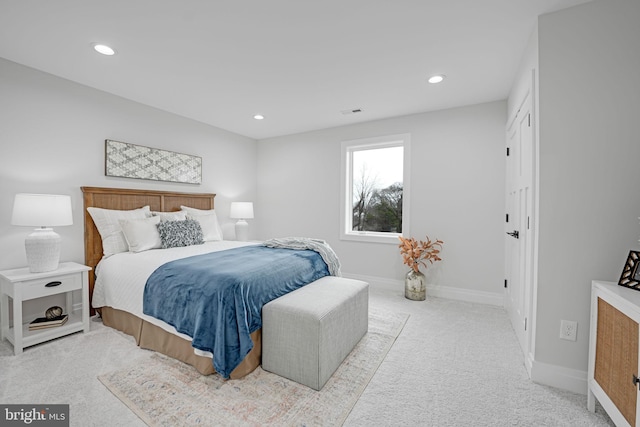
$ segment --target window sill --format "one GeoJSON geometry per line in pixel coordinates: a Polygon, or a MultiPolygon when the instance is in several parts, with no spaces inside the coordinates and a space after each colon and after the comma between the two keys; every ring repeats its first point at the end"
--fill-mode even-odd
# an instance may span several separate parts
{"type": "Polygon", "coordinates": [[[386,233],[364,232],[353,232],[351,233],[342,233],[341,240],[354,241],[373,243],[395,244],[396,245],[400,243],[398,237],[403,235],[398,233],[386,233]]]}

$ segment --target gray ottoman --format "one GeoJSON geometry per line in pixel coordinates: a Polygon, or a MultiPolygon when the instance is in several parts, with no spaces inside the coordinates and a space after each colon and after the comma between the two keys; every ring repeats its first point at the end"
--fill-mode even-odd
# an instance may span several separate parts
{"type": "Polygon", "coordinates": [[[368,330],[368,283],[357,280],[328,276],[272,301],[262,307],[262,369],[287,378],[317,390],[321,389],[342,362],[368,330]]]}

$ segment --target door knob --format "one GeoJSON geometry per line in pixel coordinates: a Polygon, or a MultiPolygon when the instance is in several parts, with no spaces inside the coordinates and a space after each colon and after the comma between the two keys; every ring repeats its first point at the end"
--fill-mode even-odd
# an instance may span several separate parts
{"type": "Polygon", "coordinates": [[[507,234],[517,239],[519,239],[519,232],[516,230],[512,231],[514,232],[507,232],[507,234]]]}

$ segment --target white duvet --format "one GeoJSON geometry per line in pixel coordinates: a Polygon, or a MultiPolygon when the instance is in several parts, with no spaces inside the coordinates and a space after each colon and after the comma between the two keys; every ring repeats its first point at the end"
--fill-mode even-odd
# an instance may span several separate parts
{"type": "MultiPolygon", "coordinates": [[[[256,244],[247,242],[229,241],[213,241],[198,245],[166,249],[156,249],[137,253],[129,252],[118,253],[101,260],[96,268],[96,279],[93,293],[92,306],[96,308],[107,306],[133,314],[176,335],[188,340],[192,340],[189,336],[179,333],[171,325],[143,313],[143,295],[146,282],[150,275],[160,266],[170,261],[206,253],[256,244]]],[[[211,357],[211,353],[196,352],[211,357]]]]}

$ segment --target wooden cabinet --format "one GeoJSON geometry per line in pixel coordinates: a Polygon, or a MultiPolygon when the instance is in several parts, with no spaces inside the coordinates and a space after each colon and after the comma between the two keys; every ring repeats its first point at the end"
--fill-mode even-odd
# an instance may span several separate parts
{"type": "Polygon", "coordinates": [[[639,413],[638,409],[639,377],[640,373],[639,356],[640,292],[619,286],[612,282],[594,281],[592,285],[588,380],[588,410],[595,411],[595,398],[600,403],[617,426],[637,426],[639,413]]]}

